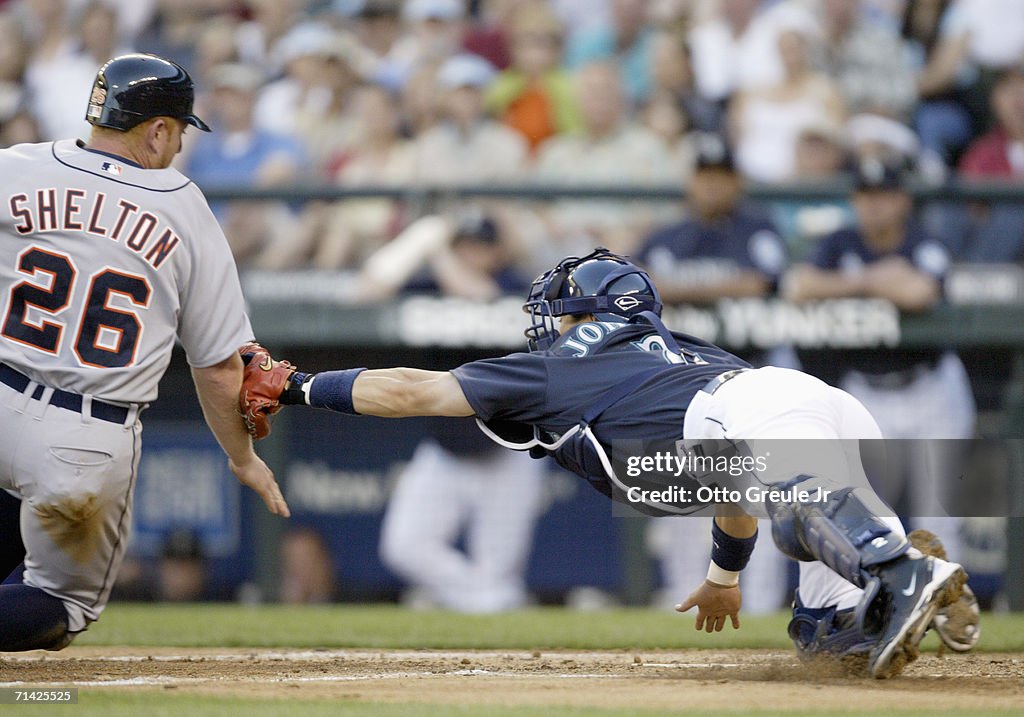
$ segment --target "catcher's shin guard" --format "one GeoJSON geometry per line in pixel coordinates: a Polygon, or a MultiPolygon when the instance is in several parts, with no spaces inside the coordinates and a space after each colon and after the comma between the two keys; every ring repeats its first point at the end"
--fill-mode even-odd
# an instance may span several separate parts
{"type": "MultiPolygon", "coordinates": [[[[831,493],[825,502],[765,502],[771,519],[773,537],[780,550],[791,558],[802,561],[819,560],[857,587],[865,588],[873,576],[866,569],[891,561],[907,552],[910,546],[906,538],[896,533],[869,508],[854,488],[846,488],[831,493]]],[[[787,488],[809,479],[808,475],[799,477],[785,484],[787,488]]]]}

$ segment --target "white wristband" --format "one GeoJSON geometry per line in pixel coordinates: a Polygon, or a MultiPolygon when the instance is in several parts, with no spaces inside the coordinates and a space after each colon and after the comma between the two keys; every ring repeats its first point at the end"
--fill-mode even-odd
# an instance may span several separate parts
{"type": "Polygon", "coordinates": [[[301,390],[304,396],[305,403],[307,406],[310,405],[310,391],[312,384],[316,377],[315,374],[307,381],[301,386],[301,390]]]}
{"type": "Polygon", "coordinates": [[[711,561],[707,575],[707,581],[723,587],[733,587],[738,586],[740,573],[739,571],[732,571],[726,570],[717,565],[714,561],[711,561]]]}

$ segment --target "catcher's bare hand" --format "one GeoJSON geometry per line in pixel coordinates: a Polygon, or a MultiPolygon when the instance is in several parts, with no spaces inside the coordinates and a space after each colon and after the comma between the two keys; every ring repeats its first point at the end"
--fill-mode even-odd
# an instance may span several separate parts
{"type": "Polygon", "coordinates": [[[741,605],[741,593],[738,586],[730,587],[724,587],[705,581],[682,603],[676,606],[676,612],[686,612],[696,606],[698,610],[695,625],[695,629],[699,631],[703,629],[708,633],[721,631],[725,625],[726,618],[730,618],[734,629],[740,629],[739,612],[741,605]]]}
{"type": "Polygon", "coordinates": [[[264,347],[256,343],[248,343],[238,349],[245,365],[239,397],[239,411],[243,418],[248,432],[255,441],[264,438],[271,433],[270,417],[282,409],[279,399],[296,368],[286,361],[275,361],[264,347]]]}
{"type": "Polygon", "coordinates": [[[241,465],[229,460],[229,467],[240,483],[255,491],[263,500],[270,512],[283,517],[290,517],[290,511],[272,472],[266,464],[253,453],[247,463],[241,465]]]}

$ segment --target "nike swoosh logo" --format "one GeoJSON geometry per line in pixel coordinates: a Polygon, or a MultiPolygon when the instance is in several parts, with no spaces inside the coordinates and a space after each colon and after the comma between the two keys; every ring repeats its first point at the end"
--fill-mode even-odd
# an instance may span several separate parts
{"type": "Polygon", "coordinates": [[[912,595],[915,589],[916,585],[917,574],[915,572],[912,577],[912,579],[908,587],[901,591],[904,596],[908,596],[912,595]]]}
{"type": "Polygon", "coordinates": [[[260,365],[259,368],[265,371],[270,371],[273,367],[273,362],[272,358],[268,355],[260,365]]]}

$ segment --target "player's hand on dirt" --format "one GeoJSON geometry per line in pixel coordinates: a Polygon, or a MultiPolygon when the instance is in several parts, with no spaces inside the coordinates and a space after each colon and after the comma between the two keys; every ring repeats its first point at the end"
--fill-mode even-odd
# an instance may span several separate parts
{"type": "Polygon", "coordinates": [[[695,625],[696,630],[704,630],[709,633],[721,631],[725,625],[726,618],[730,618],[734,629],[740,629],[739,612],[741,605],[741,592],[738,586],[724,587],[705,581],[683,602],[674,608],[679,612],[686,612],[694,607],[698,608],[695,625]]]}
{"type": "Polygon", "coordinates": [[[253,453],[251,457],[245,464],[237,464],[229,459],[229,466],[240,483],[255,491],[263,500],[270,512],[283,517],[290,517],[290,511],[272,472],[266,464],[253,453]]]}

